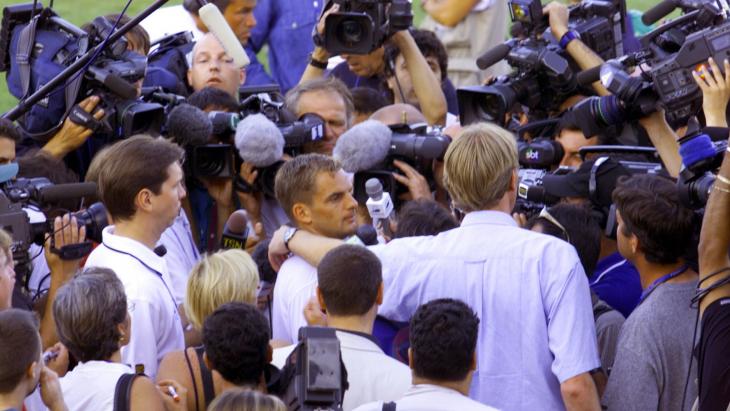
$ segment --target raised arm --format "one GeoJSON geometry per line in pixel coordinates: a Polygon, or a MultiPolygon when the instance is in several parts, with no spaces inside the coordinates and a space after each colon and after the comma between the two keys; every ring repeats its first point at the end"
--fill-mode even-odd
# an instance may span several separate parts
{"type": "Polygon", "coordinates": [[[425,12],[438,23],[450,27],[456,26],[460,22],[465,19],[479,1],[480,0],[422,0],[422,6],[425,12]]]}
{"type": "Polygon", "coordinates": [[[293,237],[289,240],[288,247],[284,244],[284,233],[290,228],[287,226],[282,226],[273,234],[269,247],[269,260],[273,268],[278,271],[282,264],[286,259],[289,253],[293,253],[301,257],[313,266],[317,266],[326,253],[340,245],[345,243],[341,240],[323,237],[313,234],[303,230],[297,230],[293,237]]]}

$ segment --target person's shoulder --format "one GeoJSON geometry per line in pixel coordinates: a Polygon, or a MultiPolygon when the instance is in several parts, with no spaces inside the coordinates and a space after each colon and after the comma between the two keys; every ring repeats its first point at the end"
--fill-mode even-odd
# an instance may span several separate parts
{"type": "Polygon", "coordinates": [[[374,401],[376,402],[372,402],[361,405],[358,407],[353,410],[355,411],[379,411],[383,409],[383,401],[374,401]]]}
{"type": "Polygon", "coordinates": [[[305,272],[316,272],[316,268],[300,257],[295,255],[286,260],[282,265],[279,272],[277,279],[283,274],[284,276],[291,275],[296,273],[305,272]]]}

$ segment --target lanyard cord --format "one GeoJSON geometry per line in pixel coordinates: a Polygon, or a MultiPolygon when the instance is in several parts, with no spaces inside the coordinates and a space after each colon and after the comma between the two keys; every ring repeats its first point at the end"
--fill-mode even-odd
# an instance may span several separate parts
{"type": "Polygon", "coordinates": [[[678,269],[674,271],[664,275],[653,282],[643,291],[640,298],[639,303],[640,304],[660,285],[680,275],[686,271],[689,267],[688,265],[684,265],[678,269]]]}

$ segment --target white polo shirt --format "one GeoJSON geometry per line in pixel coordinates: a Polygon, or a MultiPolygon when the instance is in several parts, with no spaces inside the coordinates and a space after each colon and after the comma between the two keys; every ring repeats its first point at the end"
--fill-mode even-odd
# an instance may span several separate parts
{"type": "MultiPolygon", "coordinates": [[[[361,405],[377,400],[392,401],[402,397],[411,386],[411,372],[408,366],[386,355],[379,347],[372,336],[356,332],[341,330],[337,329],[335,334],[340,342],[342,360],[346,368],[349,387],[344,396],[343,411],[350,411],[361,405]]],[[[272,364],[280,368],[285,364],[286,359],[293,350],[296,345],[279,348],[274,350],[272,364]]]]}
{"type": "Polygon", "coordinates": [[[113,411],[114,407],[114,397],[117,382],[122,375],[135,372],[130,367],[124,364],[101,361],[91,361],[84,363],[80,363],[71,371],[59,380],[64,400],[69,410],[84,410],[113,411]]]}
{"type": "Polygon", "coordinates": [[[171,226],[166,229],[163,233],[158,244],[163,245],[167,251],[164,256],[170,277],[172,286],[172,291],[178,306],[183,303],[185,297],[187,282],[190,272],[195,264],[201,259],[200,254],[195,244],[188,219],[184,211],[181,210],[171,226]]]}
{"type": "Polygon", "coordinates": [[[131,327],[131,341],[121,350],[122,362],[133,367],[137,364],[144,364],[146,374],[154,380],[158,366],[165,354],[172,351],[182,350],[185,346],[182,325],[172,290],[171,282],[164,258],[158,256],[146,246],[130,238],[114,235],[114,225],[103,229],[103,242],[90,255],[86,262],[85,267],[97,266],[113,269],[123,284],[130,307],[131,327]]]}
{"type": "MultiPolygon", "coordinates": [[[[480,403],[475,401],[455,390],[448,388],[434,385],[424,384],[420,384],[411,387],[402,398],[396,401],[396,411],[450,411],[454,410],[465,411],[498,411],[497,409],[480,403]]],[[[357,408],[355,411],[381,411],[384,400],[367,404],[357,408]]]]}
{"type": "Polygon", "coordinates": [[[272,339],[288,341],[292,343],[298,342],[298,329],[307,325],[303,310],[310,298],[315,295],[318,280],[317,269],[298,256],[293,256],[284,262],[277,276],[273,292],[272,327],[272,339]]]}
{"type": "Polygon", "coordinates": [[[394,321],[408,321],[421,304],[439,298],[452,298],[462,300],[470,306],[480,318],[477,346],[477,369],[473,375],[470,397],[482,403],[509,410],[564,410],[559,383],[600,366],[588,282],[575,250],[571,245],[557,238],[519,228],[509,214],[495,211],[480,211],[467,214],[460,227],[434,236],[396,239],[387,244],[369,247],[383,263],[384,299],[378,313],[394,321]]]}

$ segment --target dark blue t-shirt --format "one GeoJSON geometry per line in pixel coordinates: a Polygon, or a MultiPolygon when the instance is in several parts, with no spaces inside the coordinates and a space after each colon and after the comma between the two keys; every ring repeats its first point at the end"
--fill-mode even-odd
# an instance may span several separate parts
{"type": "Polygon", "coordinates": [[[638,304],[642,291],[639,273],[633,265],[617,252],[606,257],[598,262],[593,276],[590,280],[590,287],[598,296],[602,300],[618,311],[626,317],[630,316],[629,315],[638,304]]]}

